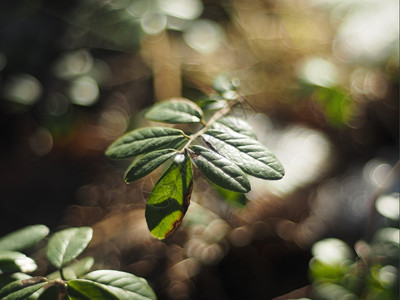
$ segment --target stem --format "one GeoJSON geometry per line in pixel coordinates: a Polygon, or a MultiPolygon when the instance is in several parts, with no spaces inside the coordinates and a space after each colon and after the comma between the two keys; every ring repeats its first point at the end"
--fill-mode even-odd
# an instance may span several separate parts
{"type": "Polygon", "coordinates": [[[205,124],[204,120],[202,123],[204,126],[197,132],[191,135],[188,141],[183,148],[178,152],[183,153],[186,151],[186,150],[192,143],[195,140],[200,136],[206,132],[217,120],[231,112],[234,107],[238,104],[243,102],[246,100],[241,96],[239,94],[239,98],[231,105],[229,105],[229,102],[234,102],[231,100],[229,101],[227,106],[225,106],[211,116],[211,117],[205,124]]]}

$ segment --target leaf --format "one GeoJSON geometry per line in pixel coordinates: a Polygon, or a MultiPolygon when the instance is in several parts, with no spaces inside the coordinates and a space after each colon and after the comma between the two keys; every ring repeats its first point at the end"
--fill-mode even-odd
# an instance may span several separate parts
{"type": "Polygon", "coordinates": [[[38,276],[22,280],[15,281],[7,285],[0,290],[0,298],[4,300],[26,299],[29,296],[33,294],[37,291],[47,283],[47,279],[43,277],[38,276]]]}
{"type": "Polygon", "coordinates": [[[22,273],[16,272],[18,273],[13,273],[9,275],[4,275],[0,276],[0,288],[1,288],[10,283],[15,281],[20,280],[31,278],[31,276],[24,273],[22,273]]]}
{"type": "Polygon", "coordinates": [[[118,299],[128,299],[126,300],[134,299],[147,300],[156,299],[156,295],[145,279],[134,275],[129,273],[119,271],[111,270],[98,270],[90,273],[85,276],[85,278],[94,282],[101,284],[104,288],[118,297],[118,299]]]}
{"type": "Polygon", "coordinates": [[[201,146],[193,145],[190,149],[194,152],[190,154],[196,165],[205,176],[212,182],[223,188],[242,193],[247,193],[251,190],[250,184],[247,178],[240,168],[228,159],[216,152],[210,150],[201,146]]]}
{"type": "Polygon", "coordinates": [[[166,161],[176,154],[176,149],[163,149],[161,150],[157,150],[149,153],[145,155],[139,159],[133,162],[128,168],[125,177],[125,182],[131,182],[139,179],[150,173],[166,161]]]}
{"type": "Polygon", "coordinates": [[[37,266],[34,260],[28,257],[24,254],[19,252],[9,251],[0,251],[0,274],[4,274],[17,272],[21,272],[28,273],[36,270],[37,266]]]}
{"type": "Polygon", "coordinates": [[[43,289],[39,291],[37,291],[41,293],[40,294],[37,299],[40,300],[52,300],[59,299],[60,293],[60,287],[55,285],[45,288],[41,288],[43,289]]]}
{"type": "Polygon", "coordinates": [[[232,91],[236,89],[238,85],[238,82],[236,81],[233,83],[226,74],[221,74],[217,76],[212,83],[212,88],[213,86],[214,90],[222,94],[223,93],[230,91],[232,91]]]}
{"type": "Polygon", "coordinates": [[[61,268],[70,262],[83,252],[86,248],[91,240],[93,231],[91,227],[80,227],[78,228],[69,228],[58,232],[52,235],[52,236],[49,240],[47,247],[47,256],[50,262],[57,268],[61,268]]]}
{"type": "Polygon", "coordinates": [[[67,286],[67,291],[69,299],[74,300],[82,300],[101,299],[114,300],[120,299],[101,285],[95,282],[89,280],[81,279],[72,280],[68,281],[67,286]]]}
{"type": "Polygon", "coordinates": [[[181,223],[189,205],[190,201],[192,186],[192,170],[190,160],[185,154],[180,154],[175,157],[174,161],[158,180],[149,197],[147,202],[145,215],[148,227],[152,235],[159,239],[164,239],[177,229],[181,223]]]}
{"type": "Polygon", "coordinates": [[[186,139],[183,134],[182,130],[172,128],[152,127],[147,127],[145,128],[137,129],[127,133],[112,143],[106,151],[106,156],[113,159],[122,159],[131,157],[161,148],[171,143],[186,139]]]}
{"type": "Polygon", "coordinates": [[[221,118],[214,124],[213,128],[218,129],[224,130],[229,130],[229,129],[233,130],[233,131],[247,136],[254,139],[258,139],[253,129],[250,124],[249,124],[245,121],[239,118],[229,116],[227,117],[221,118]],[[226,127],[221,128],[221,124],[226,127]]]}
{"type": "Polygon", "coordinates": [[[227,202],[233,207],[243,207],[247,205],[248,199],[247,199],[245,194],[236,192],[230,190],[224,189],[216,185],[213,185],[213,186],[223,199],[227,202]]]}
{"type": "Polygon", "coordinates": [[[48,235],[49,229],[44,225],[31,225],[18,230],[7,235],[1,238],[0,239],[0,250],[11,251],[20,251],[30,247],[34,245],[48,235]]]}
{"type": "Polygon", "coordinates": [[[261,143],[245,135],[233,131],[229,131],[218,129],[211,129],[201,136],[202,138],[220,153],[227,158],[236,164],[247,174],[260,178],[274,180],[281,179],[284,175],[284,168],[275,156],[261,143]]]}
{"type": "Polygon", "coordinates": [[[201,121],[203,116],[203,112],[196,104],[191,101],[184,98],[173,98],[169,100],[161,102],[152,106],[145,115],[146,118],[150,120],[174,124],[179,123],[197,123],[201,121]]]}
{"type": "MultiPolygon", "coordinates": [[[[90,270],[94,263],[94,261],[93,257],[86,257],[78,261],[67,266],[67,267],[63,268],[63,274],[66,280],[76,279],[77,278],[82,276],[88,272],[90,270]]],[[[46,276],[49,280],[53,280],[62,277],[60,271],[56,271],[46,276]]]]}

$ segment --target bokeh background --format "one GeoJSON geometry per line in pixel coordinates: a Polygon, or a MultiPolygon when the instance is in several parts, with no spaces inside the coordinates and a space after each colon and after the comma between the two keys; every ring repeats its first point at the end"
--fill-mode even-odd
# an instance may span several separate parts
{"type": "Polygon", "coordinates": [[[396,299],[398,295],[399,197],[398,173],[399,111],[399,4],[397,0],[233,0],[229,1],[187,0],[84,0],[58,1],[2,0],[0,6],[0,235],[30,224],[45,224],[55,231],[66,226],[93,226],[94,238],[86,254],[94,256],[98,267],[127,271],[146,278],[161,299],[296,299],[300,298],[327,299],[396,299]],[[144,218],[144,205],[158,174],[129,185],[123,182],[124,168],[130,163],[109,161],[103,153],[110,143],[125,132],[139,126],[154,125],[143,119],[143,111],[154,103],[180,95],[197,102],[213,92],[210,84],[219,73],[240,80],[240,91],[247,99],[246,105],[233,112],[253,125],[260,140],[275,153],[287,171],[283,180],[271,182],[252,179],[252,190],[245,199],[219,192],[197,173],[191,205],[181,228],[166,241],[157,241],[149,235],[144,218]]]}

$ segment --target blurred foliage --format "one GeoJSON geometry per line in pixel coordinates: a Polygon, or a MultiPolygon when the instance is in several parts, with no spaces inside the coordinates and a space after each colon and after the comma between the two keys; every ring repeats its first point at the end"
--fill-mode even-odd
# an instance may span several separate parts
{"type": "MultiPolygon", "coordinates": [[[[28,224],[45,224],[51,228],[61,225],[93,226],[95,234],[89,250],[103,266],[139,274],[150,281],[161,299],[205,299],[272,298],[310,284],[307,274],[311,246],[316,242],[327,237],[339,238],[351,245],[362,238],[372,248],[385,252],[385,243],[372,240],[366,229],[370,219],[369,202],[375,191],[399,192],[396,180],[384,181],[398,159],[398,88],[398,0],[306,0],[170,1],[116,0],[50,1],[6,0],[0,2],[0,116],[1,126],[0,153],[1,173],[0,231],[4,234],[28,224]],[[144,205],[157,177],[148,177],[133,186],[121,183],[123,163],[111,165],[102,153],[113,140],[128,130],[146,124],[142,112],[155,102],[171,97],[183,96],[198,101],[199,105],[213,106],[217,101],[204,97],[212,92],[211,80],[221,73],[238,78],[248,103],[237,111],[238,116],[252,124],[262,142],[278,155],[287,172],[281,183],[264,184],[254,180],[246,206],[241,208],[214,199],[226,197],[244,202],[233,195],[220,194],[205,182],[194,189],[192,210],[196,210],[173,238],[164,243],[154,242],[145,232],[144,205]]],[[[375,263],[365,273],[373,288],[380,289],[375,272],[388,265],[375,263]]],[[[358,274],[352,267],[356,265],[353,258],[346,268],[358,274]]],[[[305,293],[285,298],[307,297],[305,293]]]]}

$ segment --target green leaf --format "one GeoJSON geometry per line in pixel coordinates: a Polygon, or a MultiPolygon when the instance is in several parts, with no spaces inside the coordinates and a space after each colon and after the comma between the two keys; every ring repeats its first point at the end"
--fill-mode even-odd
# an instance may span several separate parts
{"type": "Polygon", "coordinates": [[[43,277],[38,276],[27,279],[15,281],[7,285],[0,290],[0,298],[4,300],[26,299],[29,296],[33,294],[37,291],[47,283],[47,279],[43,277]]]}
{"type": "Polygon", "coordinates": [[[152,106],[146,113],[145,117],[150,120],[163,122],[168,123],[197,123],[201,121],[203,116],[203,112],[196,104],[191,101],[184,98],[173,98],[169,100],[161,102],[152,106]]]}
{"type": "Polygon", "coordinates": [[[229,129],[233,130],[233,131],[247,136],[253,139],[257,139],[257,137],[253,129],[250,124],[243,120],[242,119],[231,116],[226,116],[228,117],[220,118],[213,126],[213,128],[222,130],[229,131],[229,129]],[[221,124],[226,127],[221,128],[221,124]]]}
{"type": "Polygon", "coordinates": [[[226,74],[219,74],[214,80],[212,84],[212,86],[214,89],[216,91],[222,94],[223,93],[234,90],[237,88],[238,84],[239,84],[237,80],[233,82],[232,82],[226,74]]]}
{"type": "Polygon", "coordinates": [[[229,131],[218,129],[211,129],[201,136],[202,138],[220,153],[240,167],[245,173],[259,178],[273,180],[281,179],[284,175],[284,168],[275,156],[261,143],[245,135],[229,130],[229,131]]]}
{"type": "Polygon", "coordinates": [[[149,153],[145,155],[139,159],[134,161],[128,168],[125,177],[125,182],[131,182],[139,179],[150,173],[166,161],[176,154],[176,149],[163,149],[161,150],[157,150],[149,153]]]}
{"type": "Polygon", "coordinates": [[[97,270],[86,275],[85,278],[94,282],[98,283],[108,291],[115,295],[120,299],[125,300],[135,299],[146,300],[156,299],[156,295],[145,279],[134,275],[129,273],[119,271],[111,270],[97,270]]]}
{"type": "Polygon", "coordinates": [[[52,235],[52,236],[49,240],[47,247],[47,256],[49,260],[55,267],[59,268],[63,267],[74,259],[84,251],[88,245],[92,238],[93,229],[89,227],[81,227],[77,228],[69,228],[58,232],[52,235]]]}
{"type": "Polygon", "coordinates": [[[245,193],[249,192],[251,188],[248,179],[239,167],[228,159],[216,152],[210,150],[201,146],[194,145],[190,148],[193,152],[189,153],[196,165],[205,176],[212,182],[223,188],[241,193],[245,193]]]}
{"type": "Polygon", "coordinates": [[[28,257],[24,254],[19,252],[9,251],[0,251],[0,274],[4,274],[16,272],[23,272],[28,273],[36,270],[37,266],[34,260],[28,257]]]}
{"type": "Polygon", "coordinates": [[[236,207],[243,207],[247,204],[248,200],[245,194],[236,192],[230,190],[224,189],[216,185],[213,185],[213,186],[223,199],[231,205],[231,206],[236,207]]]}
{"type": "Polygon", "coordinates": [[[74,280],[68,281],[67,286],[67,291],[69,299],[76,300],[86,300],[97,299],[118,300],[119,298],[111,292],[109,291],[101,285],[95,282],[89,280],[81,279],[74,280]]]}
{"type": "Polygon", "coordinates": [[[0,239],[0,250],[9,251],[20,251],[30,247],[36,244],[42,239],[48,235],[49,229],[44,225],[31,225],[18,230],[7,235],[1,238],[0,239]]]}
{"type": "MultiPolygon", "coordinates": [[[[77,278],[82,276],[88,272],[92,267],[94,263],[94,261],[93,257],[86,257],[78,261],[67,266],[67,267],[63,268],[63,274],[66,280],[76,279],[77,278]]],[[[56,271],[46,276],[49,280],[53,280],[62,277],[60,271],[56,271]]]]}
{"type": "Polygon", "coordinates": [[[171,143],[186,139],[182,130],[172,128],[152,127],[147,127],[145,128],[137,129],[127,133],[112,143],[106,151],[106,156],[113,159],[122,159],[132,157],[140,154],[159,149],[171,143]]]}
{"type": "Polygon", "coordinates": [[[54,300],[59,299],[60,291],[60,287],[55,285],[54,285],[44,289],[43,287],[41,291],[38,292],[41,292],[37,299],[40,300],[54,300]]]}
{"type": "Polygon", "coordinates": [[[31,278],[31,276],[24,273],[21,273],[17,272],[9,275],[4,275],[0,276],[0,289],[10,283],[15,281],[20,280],[31,278]]]}
{"type": "Polygon", "coordinates": [[[190,201],[192,186],[192,170],[190,160],[186,154],[179,154],[175,156],[174,161],[164,173],[157,182],[147,201],[146,210],[145,214],[148,227],[152,235],[159,239],[164,239],[177,229],[181,223],[189,205],[190,201]]]}

